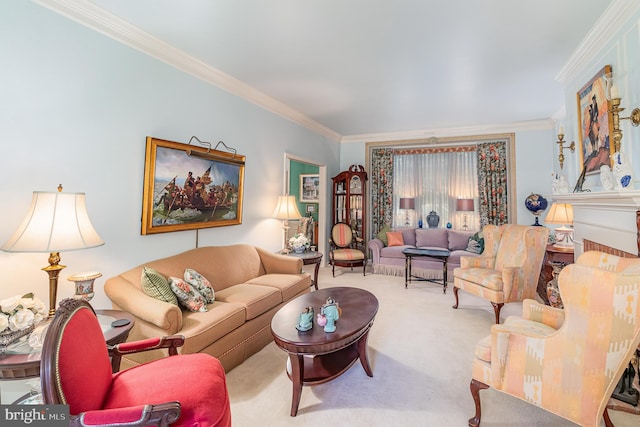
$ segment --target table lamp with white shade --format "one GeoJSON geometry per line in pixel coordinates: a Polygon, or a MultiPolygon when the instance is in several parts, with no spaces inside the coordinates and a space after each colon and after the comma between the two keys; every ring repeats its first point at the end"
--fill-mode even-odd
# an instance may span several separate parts
{"type": "Polygon", "coordinates": [[[290,195],[278,196],[278,200],[272,216],[274,218],[283,220],[283,246],[282,253],[288,253],[289,251],[287,243],[287,235],[289,228],[288,221],[303,218],[298,209],[295,197],[290,195]]]}
{"type": "Polygon", "coordinates": [[[60,252],[78,250],[101,246],[104,242],[97,233],[90,221],[86,208],[85,193],[62,193],[62,186],[58,185],[58,192],[33,192],[32,204],[23,222],[14,234],[0,249],[7,252],[22,252],[49,253],[49,266],[42,268],[49,276],[49,316],[55,315],[58,280],[60,271],[66,267],[60,264],[60,252]]]}
{"type": "Polygon", "coordinates": [[[548,213],[545,218],[545,223],[556,224],[561,224],[561,226],[555,229],[556,242],[553,247],[560,249],[571,249],[574,247],[573,232],[573,228],[568,226],[573,224],[573,208],[571,204],[557,203],[553,203],[550,208],[548,213]]]}

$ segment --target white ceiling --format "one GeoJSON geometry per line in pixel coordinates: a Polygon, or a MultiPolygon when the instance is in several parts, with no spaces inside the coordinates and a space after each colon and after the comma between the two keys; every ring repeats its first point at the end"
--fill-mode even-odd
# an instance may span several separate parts
{"type": "Polygon", "coordinates": [[[427,129],[499,124],[548,119],[564,105],[563,87],[554,79],[611,2],[603,0],[542,0],[530,1],[496,0],[140,0],[90,0],[96,5],[193,57],[238,80],[342,136],[408,132],[427,129]]]}

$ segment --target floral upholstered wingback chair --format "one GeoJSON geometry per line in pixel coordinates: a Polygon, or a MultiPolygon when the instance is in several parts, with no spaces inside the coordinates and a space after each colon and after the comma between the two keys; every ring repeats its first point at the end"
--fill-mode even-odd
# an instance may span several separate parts
{"type": "Polygon", "coordinates": [[[479,390],[490,387],[521,399],[583,426],[598,426],[604,414],[605,425],[612,426],[605,406],[640,342],[640,259],[618,257],[591,250],[581,255],[575,263],[564,268],[559,276],[559,285],[565,310],[543,305],[533,300],[524,300],[522,317],[508,316],[505,323],[491,326],[491,334],[477,344],[472,369],[471,393],[475,401],[476,415],[468,421],[470,426],[479,426],[481,416],[479,390]]]}
{"type": "Polygon", "coordinates": [[[523,301],[528,298],[535,298],[539,278],[546,248],[549,232],[546,227],[506,224],[501,226],[487,225],[483,228],[483,232],[485,243],[485,249],[479,257],[460,257],[460,268],[454,269],[454,289],[455,303],[454,308],[458,308],[459,299],[458,292],[461,289],[490,301],[494,308],[495,322],[499,323],[501,307],[506,303],[523,301]]]}

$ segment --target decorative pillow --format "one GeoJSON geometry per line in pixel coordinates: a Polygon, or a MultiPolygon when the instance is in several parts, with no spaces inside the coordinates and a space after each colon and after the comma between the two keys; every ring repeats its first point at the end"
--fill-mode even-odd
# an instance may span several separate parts
{"type": "Polygon", "coordinates": [[[173,291],[182,307],[189,311],[196,312],[206,312],[207,310],[205,298],[188,283],[182,279],[170,276],[169,281],[172,292],[173,291]]]}
{"type": "Polygon", "coordinates": [[[153,268],[144,267],[141,276],[141,285],[144,293],[156,299],[176,305],[179,305],[176,296],[172,291],[169,282],[166,277],[153,268]]]}
{"type": "Polygon", "coordinates": [[[403,236],[401,231],[396,231],[398,232],[387,232],[388,245],[389,247],[396,246],[400,246],[404,245],[404,241],[403,236]]]}
{"type": "Polygon", "coordinates": [[[468,246],[469,241],[470,237],[474,234],[472,231],[466,231],[448,230],[448,246],[451,251],[458,250],[465,250],[468,246]]]}
{"type": "Polygon", "coordinates": [[[466,251],[478,254],[481,254],[484,250],[484,240],[481,230],[469,237],[468,247],[467,245],[466,251]]]}
{"type": "Polygon", "coordinates": [[[203,276],[195,270],[187,268],[184,273],[184,280],[194,287],[196,291],[202,295],[205,299],[205,303],[213,303],[215,299],[215,292],[213,287],[209,281],[203,276]]]}
{"type": "Polygon", "coordinates": [[[388,246],[388,242],[387,233],[392,231],[388,224],[385,224],[381,230],[377,233],[376,237],[382,241],[384,245],[384,246],[388,246]]]}
{"type": "Polygon", "coordinates": [[[439,228],[437,229],[415,229],[416,239],[416,247],[428,247],[449,248],[448,233],[447,229],[443,228],[439,228]]]}

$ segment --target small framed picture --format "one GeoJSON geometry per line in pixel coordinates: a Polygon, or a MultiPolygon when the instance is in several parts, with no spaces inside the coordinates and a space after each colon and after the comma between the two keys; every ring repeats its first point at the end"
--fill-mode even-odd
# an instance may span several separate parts
{"type": "Polygon", "coordinates": [[[306,204],[306,213],[315,213],[316,207],[316,205],[314,204],[306,204]]]}
{"type": "Polygon", "coordinates": [[[300,174],[300,202],[319,202],[319,174],[300,174]]]}

